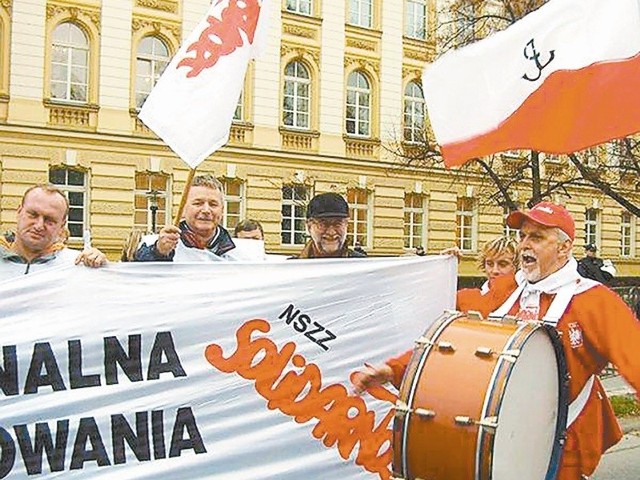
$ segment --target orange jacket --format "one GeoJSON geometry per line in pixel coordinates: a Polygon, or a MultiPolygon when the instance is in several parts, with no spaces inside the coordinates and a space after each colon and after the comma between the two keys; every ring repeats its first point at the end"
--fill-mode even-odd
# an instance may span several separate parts
{"type": "MultiPolygon", "coordinates": [[[[630,309],[617,294],[602,284],[574,296],[557,325],[561,338],[570,376],[569,389],[569,402],[573,401],[591,375],[598,374],[609,362],[613,363],[621,374],[640,396],[640,324],[630,309]]],[[[615,417],[612,407],[600,382],[596,381],[586,406],[568,431],[558,480],[578,480],[581,474],[590,475],[595,470],[603,453],[620,440],[622,433],[615,417]]],[[[514,289],[513,277],[501,277],[492,282],[491,289],[472,309],[479,311],[485,316],[499,307],[514,289]]],[[[410,351],[387,361],[394,373],[394,384],[398,387],[411,356],[410,351]]],[[[540,317],[545,314],[554,296],[542,293],[540,301],[540,317]]],[[[509,313],[514,315],[520,307],[517,302],[509,313]]]]}

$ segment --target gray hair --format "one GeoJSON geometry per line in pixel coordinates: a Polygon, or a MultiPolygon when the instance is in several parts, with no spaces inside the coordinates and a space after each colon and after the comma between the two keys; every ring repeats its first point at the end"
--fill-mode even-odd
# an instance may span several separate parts
{"type": "Polygon", "coordinates": [[[223,203],[225,194],[223,185],[214,175],[210,174],[204,174],[202,175],[198,175],[193,178],[191,185],[192,187],[201,186],[220,191],[223,203]]]}
{"type": "MultiPolygon", "coordinates": [[[[554,227],[553,229],[555,232],[558,239],[558,243],[563,243],[567,241],[572,241],[568,234],[562,230],[558,227],[554,227]]],[[[573,254],[572,250],[570,250],[568,256],[568,258],[572,258],[573,254]]]]}

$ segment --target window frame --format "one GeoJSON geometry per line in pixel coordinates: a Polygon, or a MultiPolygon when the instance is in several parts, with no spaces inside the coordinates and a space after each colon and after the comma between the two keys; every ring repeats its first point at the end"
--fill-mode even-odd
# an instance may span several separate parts
{"type": "Polygon", "coordinates": [[[415,78],[406,84],[403,94],[403,142],[410,144],[420,144],[424,139],[424,130],[426,118],[426,103],[421,85],[415,78]],[[422,97],[413,96],[408,93],[409,88],[417,88],[422,97]],[[419,117],[420,122],[416,121],[416,116],[419,117]],[[407,132],[411,133],[407,139],[407,132]],[[408,107],[410,111],[407,113],[408,107]]]}
{"type": "Polygon", "coordinates": [[[134,216],[133,220],[134,228],[143,228],[142,224],[136,222],[136,213],[146,211],[146,226],[145,231],[155,233],[163,226],[171,221],[171,187],[170,176],[160,172],[140,171],[136,171],[134,177],[135,184],[134,193],[134,216]],[[151,209],[151,192],[156,191],[156,199],[164,199],[164,208],[161,208],[159,204],[156,213],[156,232],[152,231],[153,221],[153,215],[151,209]],[[142,189],[138,188],[138,175],[147,175],[147,189],[142,189]],[[164,190],[159,190],[154,187],[154,178],[156,177],[164,179],[164,190]],[[136,197],[145,198],[145,209],[137,208],[136,197]],[[160,215],[164,215],[164,221],[160,220],[160,215]]]}
{"type": "Polygon", "coordinates": [[[69,240],[82,240],[85,231],[89,229],[89,196],[88,192],[89,178],[88,171],[84,169],[65,165],[55,165],[49,167],[48,172],[49,183],[53,185],[64,193],[69,201],[69,214],[67,219],[66,226],[69,232],[69,240]],[[79,222],[71,219],[73,209],[78,207],[72,204],[72,199],[70,193],[82,193],[82,213],[81,230],[80,235],[73,235],[70,225],[77,225],[79,222]],[[69,171],[83,174],[83,185],[69,185],[69,171]],[[52,180],[51,176],[53,170],[61,170],[65,172],[65,183],[56,183],[52,180]]]}
{"type": "Polygon", "coordinates": [[[305,16],[314,16],[314,4],[313,0],[285,0],[285,4],[284,7],[285,11],[305,16]],[[304,9],[300,6],[307,3],[308,7],[308,12],[303,11],[304,9]],[[292,8],[290,8],[290,3],[294,3],[296,5],[292,8]]]}
{"type": "Polygon", "coordinates": [[[361,69],[357,69],[350,72],[347,77],[345,105],[345,131],[346,135],[356,138],[373,138],[373,82],[367,73],[361,69]],[[366,88],[358,85],[360,77],[368,84],[366,88]],[[368,98],[366,105],[361,104],[362,95],[366,94],[368,98]],[[367,133],[360,133],[360,125],[367,125],[367,133]],[[350,85],[350,80],[356,74],[356,86],[350,85]],[[349,124],[352,121],[354,125],[354,132],[349,132],[349,124]],[[354,116],[349,118],[349,112],[351,106],[353,108],[354,116]],[[362,120],[362,116],[364,111],[368,112],[367,118],[362,120]],[[350,93],[354,94],[354,102],[350,103],[350,93]]]}
{"type": "Polygon", "coordinates": [[[308,64],[300,58],[294,58],[286,63],[283,71],[282,110],[281,120],[284,127],[288,129],[305,130],[310,130],[312,125],[313,87],[312,69],[308,64]],[[292,76],[287,75],[287,69],[293,64],[297,71],[299,65],[308,77],[292,76]],[[298,110],[298,100],[306,100],[307,106],[307,111],[298,110]],[[306,125],[297,125],[299,115],[306,116],[306,125]],[[291,114],[292,120],[292,124],[286,124],[285,116],[289,111],[291,114]],[[291,110],[287,110],[285,104],[288,98],[292,98],[292,105],[291,110]],[[299,90],[306,86],[307,93],[306,97],[299,94],[299,90]],[[287,93],[288,85],[292,85],[292,94],[287,93]]]}
{"type": "Polygon", "coordinates": [[[358,241],[363,248],[371,248],[372,220],[372,196],[370,191],[364,188],[348,188],[346,194],[347,200],[349,207],[349,220],[347,230],[346,244],[350,247],[355,247],[358,241]],[[364,239],[362,234],[358,233],[358,226],[362,224],[365,226],[364,239]],[[357,214],[364,211],[364,220],[357,214]],[[361,195],[364,195],[364,203],[359,202],[361,195]],[[352,196],[352,194],[355,194],[355,202],[352,196]]]}
{"type": "Polygon", "coordinates": [[[86,105],[91,103],[92,77],[92,54],[91,49],[92,39],[84,24],[74,19],[64,19],[54,25],[51,31],[50,44],[50,54],[48,60],[48,74],[47,79],[48,95],[51,101],[76,105],[86,105]],[[85,65],[74,65],[79,68],[82,67],[85,71],[85,79],[84,83],[75,82],[75,84],[85,87],[85,97],[81,100],[71,98],[73,84],[72,79],[74,68],[73,58],[76,51],[80,51],[84,53],[85,61],[85,65]],[[54,39],[58,30],[67,25],[76,29],[81,33],[86,43],[80,46],[69,44],[63,42],[57,43],[54,39]],[[66,77],[64,81],[60,80],[54,80],[54,73],[56,65],[62,66],[66,71],[66,77]],[[63,98],[54,96],[54,82],[65,86],[65,97],[63,98]],[[66,58],[64,63],[55,61],[55,53],[57,45],[61,48],[66,58]]]}
{"type": "Polygon", "coordinates": [[[245,216],[246,206],[246,184],[243,180],[236,178],[231,178],[223,177],[219,179],[224,188],[224,192],[223,227],[231,231],[245,216]],[[237,214],[230,214],[231,209],[228,205],[232,204],[238,204],[237,214]],[[238,187],[238,194],[229,192],[229,185],[233,185],[238,187]],[[231,222],[230,219],[236,219],[235,223],[231,222]]]}
{"type": "Polygon", "coordinates": [[[134,88],[133,96],[134,108],[139,111],[162,74],[170,62],[172,55],[172,51],[170,43],[162,36],[154,33],[150,33],[143,36],[137,41],[135,53],[134,88]],[[140,50],[143,42],[148,39],[154,41],[153,45],[160,43],[166,50],[167,54],[165,63],[163,67],[156,69],[156,63],[161,62],[162,57],[153,52],[146,58],[141,56],[140,50]],[[141,77],[139,70],[139,65],[140,61],[144,61],[149,62],[151,73],[146,79],[151,79],[150,89],[146,94],[144,99],[139,106],[138,95],[146,93],[138,91],[138,82],[141,77]]]}
{"type": "Polygon", "coordinates": [[[596,208],[587,208],[585,211],[584,234],[585,245],[590,244],[594,244],[599,248],[600,241],[599,236],[599,230],[600,210],[596,208]],[[590,218],[590,214],[594,214],[594,218],[590,218]]]}
{"type": "Polygon", "coordinates": [[[456,243],[462,252],[472,252],[477,250],[477,203],[472,197],[458,197],[456,204],[456,243]],[[461,209],[461,205],[464,206],[470,205],[470,209],[461,209]],[[470,237],[465,237],[466,230],[470,233],[470,237]]]}
{"type": "Polygon", "coordinates": [[[427,249],[427,217],[428,213],[427,206],[427,199],[425,195],[413,192],[405,193],[403,212],[404,221],[403,244],[405,250],[412,250],[419,246],[421,246],[427,249]],[[416,226],[420,229],[419,235],[414,235],[414,230],[416,226]],[[415,215],[420,215],[419,221],[415,221],[415,215]],[[415,205],[416,201],[420,205],[415,205]],[[407,204],[410,199],[410,205],[407,204]],[[407,230],[410,233],[407,235],[407,230]]]}
{"type": "Polygon", "coordinates": [[[374,16],[374,0],[348,0],[348,6],[346,14],[347,24],[363,28],[372,29],[375,21],[374,16]],[[368,11],[363,11],[368,5],[368,11]]]}
{"type": "Polygon", "coordinates": [[[418,40],[427,40],[428,18],[428,8],[426,0],[406,0],[405,3],[404,34],[406,37],[418,40]],[[422,26],[418,19],[421,15],[422,19],[422,26]],[[419,27],[422,27],[421,33],[419,33],[419,27]],[[420,8],[423,12],[419,12],[420,8]]]}
{"type": "Polygon", "coordinates": [[[628,258],[632,258],[636,256],[635,254],[636,218],[634,215],[627,211],[623,211],[621,214],[621,257],[628,258]],[[624,219],[628,217],[628,222],[624,219]]]}
{"type": "Polygon", "coordinates": [[[308,203],[312,197],[312,189],[308,186],[304,184],[294,183],[284,183],[281,188],[281,220],[280,227],[281,231],[280,242],[282,246],[292,247],[305,245],[308,239],[308,235],[306,227],[306,208],[308,203]],[[290,189],[292,193],[291,198],[286,198],[284,193],[286,188],[290,189]],[[287,219],[291,222],[291,228],[285,231],[284,224],[287,219]],[[284,211],[286,206],[291,207],[291,213],[286,216],[284,211]],[[290,236],[290,240],[286,243],[283,238],[287,232],[290,236]],[[304,193],[303,198],[295,194],[303,188],[304,193]],[[301,222],[302,229],[296,228],[297,222],[301,222]],[[296,215],[296,208],[300,209],[300,215],[296,215]],[[295,241],[298,239],[302,240],[299,242],[295,241]]]}

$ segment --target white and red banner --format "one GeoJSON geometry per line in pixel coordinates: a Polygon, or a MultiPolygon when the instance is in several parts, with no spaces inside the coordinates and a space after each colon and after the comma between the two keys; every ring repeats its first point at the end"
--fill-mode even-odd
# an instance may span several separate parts
{"type": "Polygon", "coordinates": [[[143,479],[290,480],[334,478],[348,479],[389,479],[393,391],[382,388],[360,397],[352,393],[349,377],[366,362],[378,363],[409,348],[430,323],[455,302],[456,262],[452,257],[407,257],[399,258],[343,260],[296,260],[275,263],[221,262],[214,264],[114,264],[97,270],[79,266],[26,275],[0,284],[0,397],[0,478],[143,479]]]}
{"type": "Polygon", "coordinates": [[[268,0],[214,0],[207,14],[191,33],[169,64],[146,100],[138,117],[165,142],[184,161],[194,169],[211,154],[227,143],[232,121],[244,83],[244,78],[249,60],[255,56],[266,37],[268,10],[268,0]]]}
{"type": "Polygon", "coordinates": [[[637,89],[640,84],[640,2],[636,0],[552,0],[507,29],[469,46],[445,54],[424,71],[423,84],[430,120],[447,166],[459,165],[469,159],[511,149],[533,149],[550,153],[569,153],[640,131],[640,96],[637,89]]]}

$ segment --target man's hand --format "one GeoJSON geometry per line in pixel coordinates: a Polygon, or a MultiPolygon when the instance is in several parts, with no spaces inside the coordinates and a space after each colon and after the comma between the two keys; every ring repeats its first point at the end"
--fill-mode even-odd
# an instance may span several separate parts
{"type": "Polygon", "coordinates": [[[354,388],[354,392],[359,395],[368,389],[373,387],[382,385],[391,381],[393,377],[393,372],[391,368],[388,364],[385,363],[378,366],[372,366],[365,363],[365,369],[358,372],[353,376],[352,381],[354,388]]]}
{"type": "Polygon", "coordinates": [[[100,267],[108,263],[106,255],[96,248],[91,247],[84,250],[79,254],[75,261],[76,266],[81,263],[86,266],[94,268],[100,267]]]}
{"type": "Polygon", "coordinates": [[[163,227],[159,233],[159,237],[156,243],[156,249],[158,253],[165,257],[169,255],[176,248],[178,241],[180,237],[180,230],[177,226],[169,225],[164,227],[163,227]]]}

